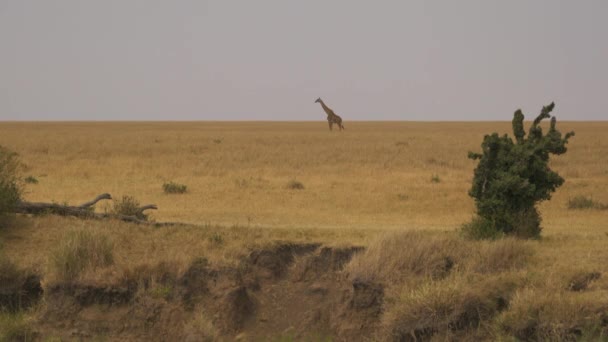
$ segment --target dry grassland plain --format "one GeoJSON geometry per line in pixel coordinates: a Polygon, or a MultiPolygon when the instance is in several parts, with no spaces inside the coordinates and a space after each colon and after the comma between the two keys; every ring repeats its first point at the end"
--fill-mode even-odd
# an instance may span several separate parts
{"type": "MultiPolygon", "coordinates": [[[[474,201],[467,195],[476,163],[466,158],[468,151],[478,151],[484,135],[494,132],[511,134],[511,122],[345,122],[346,130],[329,132],[324,122],[30,122],[4,122],[0,124],[0,144],[17,152],[25,165],[23,175],[36,177],[38,184],[25,184],[24,199],[30,201],[80,204],[106,191],[115,197],[133,196],[143,204],[154,203],[160,208],[151,214],[156,221],[178,221],[200,225],[196,227],[147,228],[119,222],[89,221],[57,217],[21,218],[19,226],[0,233],[4,253],[21,267],[32,267],[52,277],[49,267],[49,252],[59,244],[67,229],[87,229],[112,236],[117,269],[144,263],[153,264],[168,260],[175,261],[181,273],[194,258],[204,256],[214,264],[230,264],[251,247],[277,240],[321,243],[334,246],[370,246],[366,260],[356,259],[347,267],[352,274],[371,274],[392,284],[407,284],[406,280],[392,279],[394,271],[378,269],[390,264],[398,272],[404,268],[396,258],[409,246],[400,233],[418,230],[440,240],[420,241],[423,246],[453,246],[437,237],[444,233],[457,240],[457,229],[474,216],[474,201]],[[171,181],[188,186],[185,194],[164,194],[162,184],[171,181]],[[382,241],[405,241],[392,247],[381,247],[382,241]],[[287,185],[294,180],[302,184],[304,189],[293,189],[287,185]],[[381,254],[395,252],[391,258],[381,254]]],[[[608,205],[608,122],[557,122],[561,132],[576,131],[564,156],[553,156],[549,165],[567,180],[548,201],[541,203],[542,240],[527,242],[506,242],[506,247],[479,243],[458,248],[486,250],[518,259],[519,247],[531,252],[531,258],[508,273],[520,289],[513,297],[511,309],[500,317],[502,326],[517,326],[517,317],[526,316],[528,306],[547,308],[546,322],[563,326],[540,329],[535,338],[569,338],[571,332],[564,325],[581,323],[568,312],[593,302],[608,306],[608,209],[568,210],[568,200],[582,195],[608,205]],[[568,292],[567,286],[572,277],[592,272],[602,274],[584,294],[568,292]]],[[[421,288],[394,286],[388,292],[394,307],[384,316],[383,326],[408,326],[403,317],[413,319],[425,315],[400,311],[420,305],[433,318],[433,304],[423,301],[450,293],[465,293],[471,277],[492,278],[479,269],[493,268],[469,256],[462,258],[466,277],[450,278],[447,286],[431,282],[421,288]]],[[[488,328],[483,338],[511,336],[515,330],[497,332],[488,328]]],[[[110,202],[98,205],[96,211],[109,210],[110,202]]],[[[107,271],[89,277],[108,277],[107,271]]],[[[590,327],[594,333],[604,328],[590,327]]],[[[397,334],[393,328],[386,336],[397,334]]]]}
{"type": "MultiPolygon", "coordinates": [[[[0,127],[0,143],[18,152],[27,166],[24,174],[36,177],[40,183],[26,186],[26,200],[81,203],[107,191],[117,198],[127,194],[145,203],[156,203],[160,208],[153,216],[158,221],[181,221],[200,224],[245,225],[293,228],[427,229],[454,229],[474,215],[474,203],[467,195],[475,162],[467,159],[467,151],[479,151],[482,137],[490,132],[509,133],[511,123],[452,123],[350,122],[346,131],[330,133],[323,123],[224,123],[3,123],[0,127]],[[168,180],[187,185],[189,191],[182,195],[165,195],[161,187],[168,180]],[[287,183],[295,179],[305,185],[303,190],[288,189],[287,183]]],[[[587,195],[601,202],[608,202],[608,138],[603,137],[608,130],[608,123],[583,123],[559,122],[561,131],[575,130],[577,134],[572,140],[567,154],[552,158],[551,164],[567,181],[541,208],[546,235],[601,229],[603,212],[572,212],[565,209],[568,198],[578,195],[587,195]]]]}

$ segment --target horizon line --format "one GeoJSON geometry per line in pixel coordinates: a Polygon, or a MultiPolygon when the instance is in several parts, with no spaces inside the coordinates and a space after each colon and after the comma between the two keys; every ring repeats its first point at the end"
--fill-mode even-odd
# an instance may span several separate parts
{"type": "MultiPolygon", "coordinates": [[[[268,120],[264,119],[258,120],[64,120],[58,119],[60,120],[0,120],[0,123],[135,123],[140,122],[165,123],[169,122],[176,123],[189,123],[198,122],[202,123],[206,122],[215,123],[304,123],[325,122],[328,120],[268,120]]],[[[473,123],[492,122],[510,122],[513,120],[345,120],[345,122],[371,123],[380,122],[400,122],[423,123],[460,123],[469,122],[473,123]]],[[[557,120],[560,122],[592,122],[597,123],[608,122],[608,118],[607,120],[557,120]]],[[[524,120],[524,122],[532,122],[535,120],[524,120]]]]}

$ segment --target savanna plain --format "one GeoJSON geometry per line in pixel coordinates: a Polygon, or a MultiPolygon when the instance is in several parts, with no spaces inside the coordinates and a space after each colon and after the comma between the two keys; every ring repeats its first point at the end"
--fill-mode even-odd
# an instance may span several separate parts
{"type": "Polygon", "coordinates": [[[511,122],[345,122],[346,130],[329,132],[324,122],[1,122],[0,144],[20,154],[24,201],[78,205],[106,192],[114,198],[97,203],[95,212],[112,212],[127,197],[142,204],[156,204],[159,210],[147,211],[149,222],[181,222],[166,226],[47,215],[17,216],[0,229],[0,301],[6,301],[0,317],[0,341],[145,340],[182,341],[284,341],[569,340],[608,340],[608,122],[558,122],[559,131],[576,131],[565,155],[553,156],[549,166],[567,180],[549,200],[541,203],[542,237],[537,240],[500,239],[492,241],[469,241],[460,234],[460,227],[475,216],[474,202],[468,195],[476,162],[467,158],[468,151],[479,151],[485,133],[511,134],[511,122]],[[184,193],[165,193],[164,184],[186,185],[184,193]]]}

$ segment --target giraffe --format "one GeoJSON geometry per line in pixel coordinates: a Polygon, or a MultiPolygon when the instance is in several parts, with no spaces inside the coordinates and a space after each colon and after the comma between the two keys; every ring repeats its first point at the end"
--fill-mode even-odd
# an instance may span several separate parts
{"type": "Polygon", "coordinates": [[[326,106],[324,102],[322,101],[320,97],[314,102],[316,103],[320,103],[323,109],[326,113],[330,131],[333,130],[333,125],[334,123],[338,125],[339,129],[341,130],[345,129],[343,125],[342,124],[342,118],[336,114],[335,114],[333,110],[326,106]]]}

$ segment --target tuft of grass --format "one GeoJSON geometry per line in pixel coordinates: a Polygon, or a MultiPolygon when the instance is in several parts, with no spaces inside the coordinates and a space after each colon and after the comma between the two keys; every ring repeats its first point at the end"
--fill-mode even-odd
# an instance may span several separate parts
{"type": "Polygon", "coordinates": [[[287,187],[288,189],[297,190],[302,190],[304,189],[304,185],[301,182],[294,179],[295,180],[291,180],[287,183],[287,187]]]}
{"type": "Polygon", "coordinates": [[[534,253],[532,245],[528,242],[514,238],[506,238],[493,241],[487,241],[478,243],[473,250],[470,263],[472,271],[484,274],[494,274],[523,268],[528,264],[534,253]]]}
{"type": "Polygon", "coordinates": [[[193,319],[186,323],[183,328],[184,337],[188,340],[193,340],[205,342],[210,342],[215,341],[219,338],[219,333],[213,324],[211,319],[203,312],[198,312],[193,318],[193,319]]]}
{"type": "Polygon", "coordinates": [[[605,319],[606,305],[605,301],[598,300],[597,294],[576,293],[561,291],[547,291],[543,289],[525,288],[515,294],[509,306],[509,310],[504,312],[498,319],[498,325],[506,332],[519,340],[530,341],[564,341],[587,340],[592,341],[605,339],[606,335],[605,319]]]}
{"type": "Polygon", "coordinates": [[[405,287],[400,294],[388,308],[383,317],[384,334],[386,340],[454,340],[458,332],[478,332],[481,327],[506,308],[515,291],[518,280],[512,277],[475,278],[459,277],[451,277],[443,280],[426,282],[413,289],[405,287]]]}
{"type": "Polygon", "coordinates": [[[33,176],[30,175],[24,179],[25,183],[30,184],[37,184],[39,183],[38,179],[33,176]]]}
{"type": "Polygon", "coordinates": [[[441,181],[440,177],[438,176],[440,175],[435,174],[433,175],[432,175],[431,179],[431,183],[440,183],[441,181]]]}
{"type": "Polygon", "coordinates": [[[186,192],[187,190],[187,186],[185,185],[176,183],[171,181],[172,182],[164,183],[163,185],[163,189],[164,193],[169,194],[181,194],[186,192]]]}
{"type": "Polygon", "coordinates": [[[224,238],[220,233],[214,232],[209,236],[208,240],[211,244],[216,245],[223,245],[224,243],[224,238]]]}
{"type": "Polygon", "coordinates": [[[601,273],[593,270],[577,269],[569,272],[569,278],[565,287],[566,290],[571,291],[586,291],[593,282],[601,277],[601,273]]]}
{"type": "Polygon", "coordinates": [[[371,242],[364,252],[355,254],[345,269],[351,279],[357,279],[384,284],[413,283],[442,279],[452,274],[485,274],[489,276],[523,268],[528,264],[534,252],[532,243],[514,238],[509,238],[493,241],[486,241],[474,242],[460,238],[455,234],[443,234],[413,231],[394,233],[386,233],[371,242]]]}
{"type": "Polygon", "coordinates": [[[29,341],[34,340],[34,333],[30,325],[30,322],[27,316],[22,312],[12,313],[0,311],[0,341],[29,341]]]}
{"type": "Polygon", "coordinates": [[[113,242],[105,235],[87,230],[75,230],[67,233],[53,252],[51,256],[51,264],[58,280],[69,282],[75,279],[86,270],[106,267],[114,264],[113,247],[113,242]]]}
{"type": "Polygon", "coordinates": [[[113,200],[113,205],[112,212],[117,215],[134,216],[142,220],[147,220],[148,216],[144,214],[139,209],[141,206],[139,201],[135,198],[131,196],[124,195],[120,200],[113,200]]]}
{"type": "Polygon", "coordinates": [[[354,256],[346,268],[352,279],[361,279],[367,281],[386,283],[397,282],[411,277],[430,278],[441,278],[448,274],[460,261],[468,249],[465,241],[450,235],[426,234],[417,230],[397,233],[388,233],[373,241],[365,251],[354,256]]]}
{"type": "Polygon", "coordinates": [[[608,209],[608,205],[594,200],[592,198],[581,195],[582,196],[577,196],[568,200],[568,209],[572,209],[576,210],[581,209],[596,209],[603,210],[608,209]]]}

